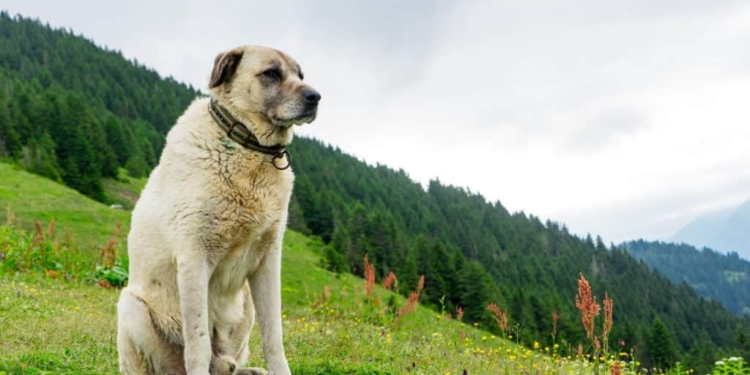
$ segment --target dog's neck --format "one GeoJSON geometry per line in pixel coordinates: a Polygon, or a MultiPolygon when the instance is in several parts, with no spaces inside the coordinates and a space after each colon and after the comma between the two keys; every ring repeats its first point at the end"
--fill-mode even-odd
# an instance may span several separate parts
{"type": "Polygon", "coordinates": [[[278,126],[272,124],[265,117],[255,114],[248,114],[244,115],[241,111],[236,110],[230,103],[220,103],[216,98],[212,97],[209,100],[208,111],[214,120],[230,139],[248,149],[266,154],[272,156],[277,156],[284,152],[285,147],[291,142],[293,135],[291,128],[278,126]]]}

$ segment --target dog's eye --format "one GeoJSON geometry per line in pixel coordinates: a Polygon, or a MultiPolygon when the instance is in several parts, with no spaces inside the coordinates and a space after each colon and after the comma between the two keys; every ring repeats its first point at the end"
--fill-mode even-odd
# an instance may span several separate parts
{"type": "Polygon", "coordinates": [[[280,70],[277,68],[272,68],[267,70],[266,70],[261,73],[264,76],[270,78],[274,80],[279,80],[282,78],[282,74],[280,70]]]}

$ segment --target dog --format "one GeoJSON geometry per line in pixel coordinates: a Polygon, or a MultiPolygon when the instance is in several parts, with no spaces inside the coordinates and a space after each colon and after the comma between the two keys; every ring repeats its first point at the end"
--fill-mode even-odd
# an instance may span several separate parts
{"type": "Polygon", "coordinates": [[[281,266],[282,244],[294,176],[289,166],[290,156],[285,148],[293,138],[292,126],[313,122],[321,95],[305,81],[299,64],[285,53],[267,47],[243,46],[218,54],[208,84],[210,96],[193,101],[167,135],[165,148],[134,209],[128,238],[129,284],[122,291],[117,305],[118,319],[117,343],[120,371],[125,374],[247,375],[252,374],[289,375],[290,371],[282,341],[281,290],[281,266]],[[257,313],[267,371],[261,368],[237,368],[249,358],[248,340],[257,313]]]}

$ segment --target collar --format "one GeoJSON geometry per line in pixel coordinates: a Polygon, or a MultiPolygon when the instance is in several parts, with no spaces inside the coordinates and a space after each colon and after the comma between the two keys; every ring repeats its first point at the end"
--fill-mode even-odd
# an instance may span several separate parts
{"type": "Polygon", "coordinates": [[[268,155],[273,157],[271,162],[276,169],[283,170],[289,168],[291,161],[291,156],[287,150],[285,150],[286,145],[281,145],[265,146],[261,145],[257,137],[250,129],[250,128],[234,117],[227,109],[222,106],[212,97],[209,102],[209,112],[213,118],[226,133],[230,139],[248,149],[268,155]],[[284,159],[285,155],[287,161],[286,165],[279,166],[276,162],[277,159],[284,159]]]}

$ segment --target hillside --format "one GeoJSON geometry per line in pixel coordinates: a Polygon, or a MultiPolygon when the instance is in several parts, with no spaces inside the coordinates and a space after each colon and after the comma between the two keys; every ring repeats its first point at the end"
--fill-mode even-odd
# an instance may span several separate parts
{"type": "Polygon", "coordinates": [[[84,242],[79,245],[89,246],[105,244],[115,229],[117,223],[122,224],[122,230],[125,234],[129,228],[130,212],[115,210],[90,199],[71,189],[37,175],[29,173],[6,163],[0,163],[0,209],[0,224],[8,221],[8,212],[17,217],[15,223],[27,228],[31,228],[35,219],[47,224],[53,220],[57,222],[57,233],[63,235],[69,234],[79,240],[84,242]]]}
{"type": "MultiPolygon", "coordinates": [[[[750,321],[739,319],[716,302],[703,300],[687,285],[678,286],[618,249],[609,249],[599,238],[580,238],[569,233],[564,225],[522,213],[509,213],[500,202],[487,202],[481,195],[432,180],[427,191],[404,172],[365,163],[319,141],[299,137],[290,148],[297,177],[290,213],[290,228],[320,238],[323,243],[327,269],[363,275],[362,260],[366,254],[375,265],[378,280],[394,270],[399,277],[401,294],[414,289],[421,274],[426,278],[421,303],[451,312],[462,306],[466,320],[496,331],[496,325],[486,308],[490,300],[507,312],[517,340],[524,345],[552,346],[552,315],[558,314],[557,341],[569,343],[567,350],[586,339],[575,306],[570,302],[576,294],[576,281],[581,273],[590,280],[598,297],[606,290],[614,300],[614,314],[620,323],[613,327],[611,342],[624,342],[623,350],[636,347],[644,365],[656,364],[655,357],[669,346],[677,350],[666,359],[672,364],[679,354],[687,354],[685,361],[699,360],[694,350],[715,346],[726,352],[738,351],[737,334],[750,332],[750,321]]],[[[12,91],[0,94],[0,137],[6,142],[1,155],[37,173],[62,182],[104,202],[103,177],[116,177],[121,165],[137,178],[154,165],[170,122],[197,92],[124,59],[118,53],[97,48],[93,43],[66,31],[53,30],[37,22],[1,15],[0,20],[0,65],[0,83],[12,91]],[[80,74],[79,80],[63,78],[80,74]],[[89,65],[88,61],[97,61],[99,67],[89,65]]]]}
{"type": "MultiPolygon", "coordinates": [[[[415,305],[413,312],[400,313],[408,301],[375,284],[371,295],[366,294],[367,282],[349,275],[336,274],[319,267],[323,244],[290,230],[285,236],[282,280],[284,337],[291,368],[296,375],[380,375],[410,372],[428,374],[512,374],[539,371],[549,374],[582,374],[591,372],[592,364],[559,356],[559,347],[527,349],[510,340],[493,335],[461,322],[455,314],[439,313],[415,305]]],[[[61,280],[70,269],[32,273],[29,269],[14,270],[15,254],[28,252],[25,246],[17,247],[25,235],[14,232],[7,226],[0,225],[0,328],[3,335],[0,345],[0,374],[117,374],[116,327],[115,306],[119,290],[101,288],[88,283],[61,280]]],[[[257,328],[250,340],[251,355],[250,364],[263,365],[257,328]]],[[[58,242],[50,236],[36,246],[47,248],[58,242]]],[[[78,256],[96,262],[97,253],[78,256]]]]}
{"type": "Polygon", "coordinates": [[[625,243],[619,246],[638,259],[643,259],[646,263],[666,276],[676,284],[687,283],[701,296],[715,299],[730,310],[739,315],[750,315],[750,261],[740,258],[737,253],[723,254],[708,248],[699,249],[689,245],[639,240],[625,243]]]}
{"type": "MultiPolygon", "coordinates": [[[[107,231],[96,227],[97,223],[107,228],[109,217],[101,215],[110,212],[122,213],[125,228],[130,220],[126,212],[113,210],[64,186],[0,163],[3,181],[10,181],[2,192],[5,199],[13,205],[25,208],[22,215],[3,219],[12,225],[0,225],[0,330],[5,333],[0,343],[0,374],[100,374],[117,372],[115,336],[115,305],[118,294],[116,289],[98,287],[106,286],[107,250],[115,259],[108,260],[116,265],[124,258],[124,232],[114,235],[112,245],[103,248],[87,245],[85,239],[103,236],[107,231]],[[45,221],[30,231],[15,230],[20,221],[28,222],[33,218],[56,218],[57,230],[45,221]],[[19,191],[27,189],[35,196],[34,205],[22,205],[25,197],[19,191]],[[79,216],[85,218],[86,225],[69,225],[79,216]],[[50,214],[43,207],[52,207],[50,214]]],[[[494,335],[480,330],[457,311],[432,311],[414,304],[414,312],[405,312],[406,299],[379,286],[350,275],[330,272],[321,266],[326,247],[319,239],[310,238],[293,231],[287,231],[284,243],[282,292],[283,296],[285,337],[292,368],[297,375],[379,375],[409,372],[432,374],[524,373],[534,370],[550,374],[583,374],[591,372],[592,364],[581,361],[580,357],[564,357],[571,349],[558,345],[543,348],[538,342],[528,349],[518,345],[517,333],[510,330],[494,335]],[[373,288],[372,295],[367,296],[368,285],[373,288]]],[[[625,374],[634,374],[635,361],[622,362],[625,374]]],[[[250,363],[262,364],[261,351],[253,350],[250,363]]],[[[251,348],[258,348],[260,344],[257,334],[251,340],[251,348]]]]}
{"type": "Polygon", "coordinates": [[[155,165],[164,143],[164,136],[177,117],[199,92],[190,87],[162,77],[137,63],[125,60],[119,52],[103,50],[90,41],[65,30],[44,27],[37,21],[16,17],[12,18],[5,12],[0,12],[0,97],[0,159],[10,159],[24,166],[27,170],[61,182],[99,201],[105,201],[102,178],[117,178],[119,167],[125,167],[133,177],[142,177],[155,165]]]}
{"type": "Polygon", "coordinates": [[[687,243],[697,247],[708,247],[723,252],[735,252],[745,259],[750,259],[750,212],[750,199],[738,206],[727,210],[705,214],[698,217],[679,230],[671,240],[678,243],[687,243]]]}
{"type": "MultiPolygon", "coordinates": [[[[495,337],[487,341],[487,334],[444,317],[422,308],[403,318],[403,323],[409,329],[398,329],[386,323],[388,318],[366,305],[367,300],[362,292],[362,280],[349,276],[340,277],[316,266],[320,256],[315,252],[321,246],[294,232],[288,232],[286,238],[284,252],[284,282],[283,287],[285,339],[290,362],[295,374],[394,374],[413,365],[415,370],[434,374],[450,372],[458,374],[465,369],[477,374],[530,367],[531,362],[540,368],[551,368],[539,351],[527,363],[510,361],[481,355],[477,351],[506,350],[517,353],[523,351],[518,345],[495,337]],[[444,357],[445,350],[450,352],[450,359],[444,357]],[[354,336],[369,339],[353,340],[354,336]],[[336,356],[328,355],[335,350],[336,356]]],[[[0,374],[117,374],[116,329],[115,307],[118,290],[107,290],[94,286],[45,278],[37,274],[9,274],[0,272],[0,331],[4,332],[0,345],[0,374]]],[[[263,364],[257,330],[251,340],[251,364],[263,364]]],[[[378,287],[373,296],[388,301],[388,292],[378,287]]],[[[397,304],[404,304],[404,299],[396,299],[397,304]]],[[[0,244],[4,241],[0,230],[0,244]]]]}
{"type": "Polygon", "coordinates": [[[425,302],[435,304],[442,295],[453,306],[463,306],[472,320],[481,321],[486,317],[479,301],[493,300],[508,311],[512,322],[522,327],[520,334],[524,342],[549,342],[550,316],[558,311],[560,336],[571,342],[579,342],[582,338],[574,306],[564,302],[576,293],[574,280],[580,272],[595,283],[595,293],[602,296],[606,289],[615,301],[615,313],[624,323],[613,328],[613,336],[627,346],[636,345],[642,357],[648,360],[649,349],[656,349],[650,339],[653,320],[660,318],[667,326],[675,346],[683,353],[713,345],[729,350],[736,347],[737,332],[747,332],[748,322],[735,317],[718,303],[702,299],[688,286],[675,284],[619,249],[610,249],[597,238],[580,238],[569,233],[564,225],[521,213],[510,213],[498,202],[487,202],[481,195],[432,181],[426,191],[402,171],[395,171],[383,166],[369,166],[331,146],[325,146],[315,140],[299,139],[294,143],[295,168],[299,175],[295,188],[297,203],[309,231],[320,236],[331,243],[327,256],[329,267],[363,273],[357,259],[367,252],[380,268],[381,276],[391,270],[405,276],[424,273],[426,278],[425,302]]]}

